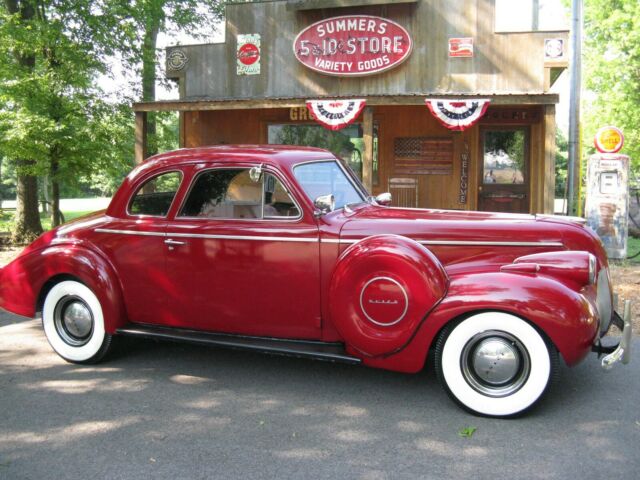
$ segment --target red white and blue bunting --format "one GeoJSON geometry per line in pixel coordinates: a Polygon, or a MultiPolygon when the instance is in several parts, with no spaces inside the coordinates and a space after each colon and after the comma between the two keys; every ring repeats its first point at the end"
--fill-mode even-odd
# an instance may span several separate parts
{"type": "Polygon", "coordinates": [[[315,120],[326,128],[332,130],[339,130],[354,122],[358,117],[366,105],[366,100],[362,99],[350,100],[310,100],[305,103],[311,115],[315,120]]]}
{"type": "Polygon", "coordinates": [[[490,102],[488,99],[460,100],[434,99],[427,99],[426,104],[433,115],[447,128],[453,130],[462,131],[472,126],[485,114],[490,102]]]}

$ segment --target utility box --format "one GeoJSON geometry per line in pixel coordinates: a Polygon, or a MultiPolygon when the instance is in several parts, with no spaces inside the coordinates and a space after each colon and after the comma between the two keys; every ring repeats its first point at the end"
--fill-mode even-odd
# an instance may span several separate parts
{"type": "Polygon", "coordinates": [[[625,259],[627,254],[629,196],[628,174],[629,170],[629,157],[621,154],[598,153],[591,156],[588,163],[585,215],[587,220],[587,225],[593,229],[603,241],[609,258],[614,259],[625,259]]]}

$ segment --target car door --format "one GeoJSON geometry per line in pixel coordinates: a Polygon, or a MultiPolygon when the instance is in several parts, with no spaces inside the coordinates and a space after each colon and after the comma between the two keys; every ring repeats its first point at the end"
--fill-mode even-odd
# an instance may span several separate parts
{"type": "Polygon", "coordinates": [[[248,335],[308,339],[320,338],[321,327],[319,277],[319,249],[318,228],[311,212],[304,212],[279,173],[268,168],[251,176],[251,166],[206,166],[195,172],[190,189],[180,209],[167,225],[167,271],[174,288],[167,300],[167,317],[172,326],[248,335]]]}
{"type": "Polygon", "coordinates": [[[101,228],[96,229],[96,242],[108,257],[118,273],[128,319],[133,322],[144,323],[162,323],[165,309],[165,300],[171,289],[166,280],[165,257],[165,231],[169,212],[174,201],[183,177],[183,171],[178,169],[164,170],[152,172],[140,180],[133,189],[134,193],[123,208],[125,210],[101,228]]]}

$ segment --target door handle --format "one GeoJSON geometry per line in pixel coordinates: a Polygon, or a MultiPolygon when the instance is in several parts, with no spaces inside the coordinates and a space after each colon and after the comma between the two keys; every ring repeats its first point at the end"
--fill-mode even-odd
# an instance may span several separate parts
{"type": "Polygon", "coordinates": [[[181,246],[186,245],[186,242],[173,240],[174,239],[167,239],[163,242],[167,245],[172,246],[181,246]]]}

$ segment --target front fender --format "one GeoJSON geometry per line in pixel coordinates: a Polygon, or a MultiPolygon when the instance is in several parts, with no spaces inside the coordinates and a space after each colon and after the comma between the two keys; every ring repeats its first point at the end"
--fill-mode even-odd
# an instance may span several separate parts
{"type": "Polygon", "coordinates": [[[9,312],[28,317],[35,317],[41,292],[57,277],[64,278],[73,277],[86,285],[96,294],[102,306],[105,320],[105,327],[108,333],[114,333],[117,328],[125,323],[126,316],[122,299],[122,290],[114,270],[104,257],[82,242],[69,242],[51,246],[41,249],[28,251],[0,270],[0,306],[9,312]]]}
{"type": "Polygon", "coordinates": [[[590,351],[598,332],[598,318],[595,303],[595,292],[593,286],[585,287],[578,292],[553,279],[500,272],[461,275],[451,277],[447,295],[427,318],[406,348],[396,354],[385,359],[365,359],[364,363],[371,366],[407,372],[416,372],[423,368],[427,352],[441,330],[447,323],[463,316],[484,311],[499,311],[511,313],[527,320],[547,335],[559,351],[567,365],[574,365],[581,361],[590,351]]]}

